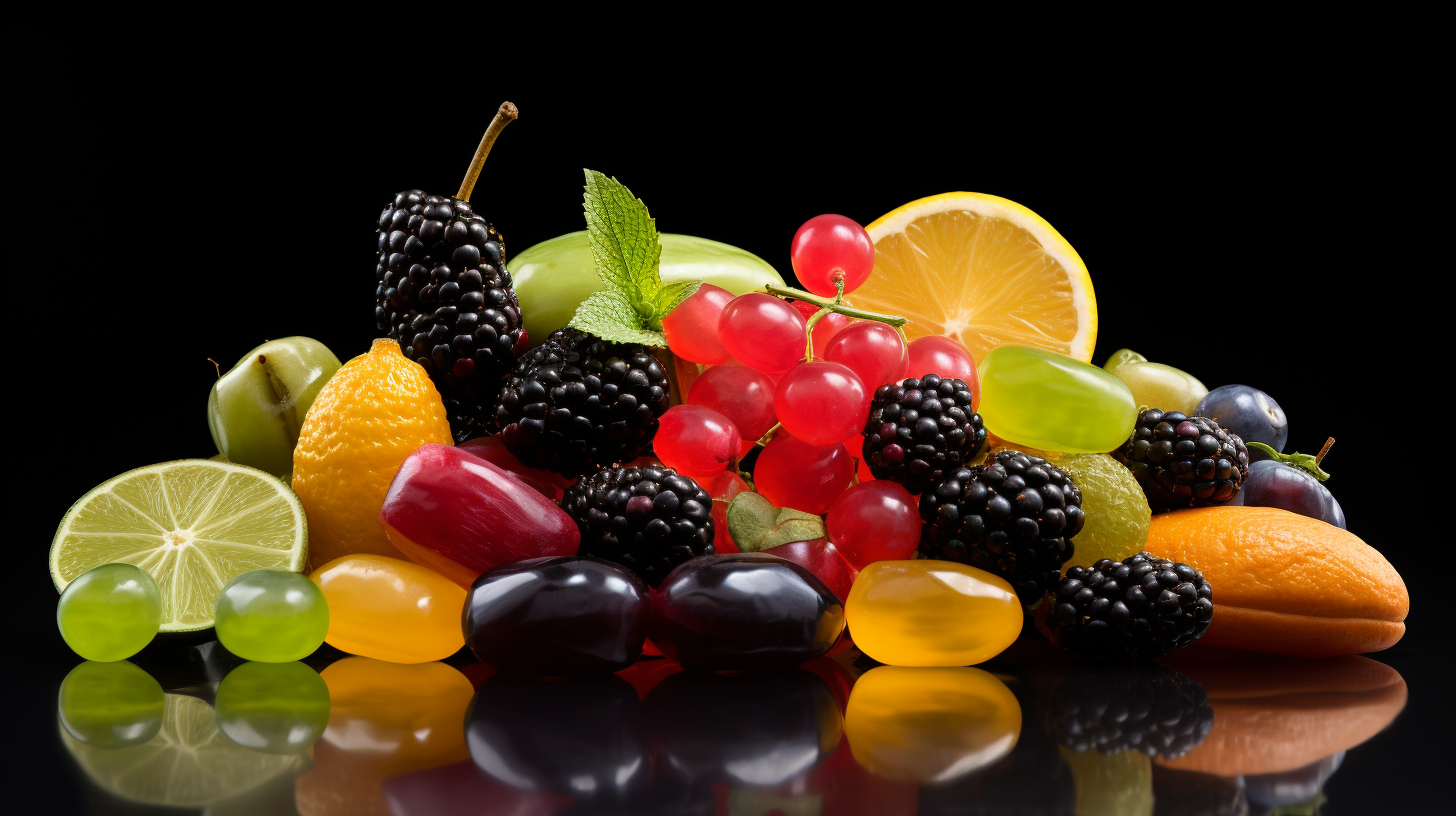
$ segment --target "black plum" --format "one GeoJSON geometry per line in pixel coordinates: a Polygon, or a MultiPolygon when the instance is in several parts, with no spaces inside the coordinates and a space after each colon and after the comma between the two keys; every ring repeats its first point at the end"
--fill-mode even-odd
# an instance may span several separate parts
{"type": "Polygon", "coordinates": [[[676,567],[654,592],[654,613],[650,638],[662,651],[688,669],[719,670],[766,670],[791,668],[826,653],[844,630],[844,606],[818,578],[801,566],[763,552],[704,556],[676,567]]]}
{"type": "Polygon", "coordinates": [[[1238,435],[1245,443],[1256,442],[1268,445],[1277,451],[1282,451],[1288,436],[1288,424],[1284,411],[1272,397],[1257,388],[1235,384],[1218,387],[1208,393],[1199,403],[1193,415],[1211,418],[1227,431],[1238,435]]]}
{"type": "Polygon", "coordinates": [[[552,681],[497,673],[485,680],[478,689],[466,727],[466,740],[472,759],[484,773],[515,788],[571,796],[579,802],[610,804],[639,801],[648,794],[649,750],[642,733],[641,704],[634,688],[622,678],[609,675],[552,681]]]}
{"type": "Polygon", "coordinates": [[[1327,488],[1312,474],[1305,470],[1279,461],[1266,459],[1252,463],[1242,489],[1229,504],[1234,505],[1274,507],[1321,520],[1345,530],[1346,522],[1342,508],[1327,488]]]}
{"type": "Polygon", "coordinates": [[[503,672],[538,675],[563,676],[614,672],[632,665],[640,657],[651,614],[651,590],[635,574],[620,565],[587,557],[566,556],[531,559],[500,565],[480,575],[473,584],[464,610],[463,623],[467,644],[480,660],[503,672]]]}

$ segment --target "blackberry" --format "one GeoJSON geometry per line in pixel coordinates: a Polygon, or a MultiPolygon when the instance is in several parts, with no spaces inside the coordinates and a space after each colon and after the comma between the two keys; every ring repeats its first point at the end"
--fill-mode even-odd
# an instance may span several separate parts
{"type": "Polygon", "coordinates": [[[1248,471],[1250,454],[1240,437],[1225,430],[1214,420],[1204,417],[1189,417],[1182,413],[1148,409],[1140,412],[1131,438],[1112,455],[1128,467],[1142,487],[1154,511],[1225,503],[1234,497],[1248,471]]]}
{"type": "Polygon", "coordinates": [[[1075,664],[1054,689],[1049,707],[1050,729],[1060,743],[1077,752],[1094,750],[1105,755],[1135,750],[1151,757],[1176,758],[1198,746],[1211,730],[1214,714],[1202,685],[1171,669],[1152,663],[1142,663],[1129,667],[1075,664]]]}
{"type": "Polygon", "coordinates": [[[922,557],[960,562],[1000,575],[1013,585],[1024,604],[1033,602],[1055,585],[1063,565],[1075,551],[1071,540],[1085,523],[1080,490],[1065,473],[1041,458],[1017,451],[999,451],[983,466],[955,469],[920,496],[919,509],[924,523],[919,551],[922,557]]]}
{"type": "Polygon", "coordinates": [[[694,481],[667,467],[617,467],[600,470],[566,488],[561,505],[576,522],[581,532],[580,555],[592,556],[624,565],[654,588],[676,566],[693,558],[713,553],[714,524],[711,516],[712,498],[694,481]]]}
{"type": "Polygon", "coordinates": [[[1189,644],[1203,635],[1213,615],[1212,587],[1196,569],[1142,552],[1119,562],[1103,558],[1090,567],[1074,565],[1047,598],[1038,613],[1037,625],[1053,642],[1085,658],[1152,659],[1189,644]]]}
{"type": "Polygon", "coordinates": [[[971,409],[973,394],[964,381],[928,374],[879,387],[874,394],[864,432],[864,458],[875,478],[899,482],[913,494],[923,493],[929,486],[974,458],[986,443],[986,432],[980,416],[971,409]]]}
{"type": "Polygon", "coordinates": [[[650,445],[658,426],[658,418],[669,408],[669,383],[664,366],[644,345],[616,344],[568,327],[555,331],[543,344],[523,355],[501,393],[496,416],[505,446],[524,464],[575,478],[610,465],[635,459],[650,445]]]}

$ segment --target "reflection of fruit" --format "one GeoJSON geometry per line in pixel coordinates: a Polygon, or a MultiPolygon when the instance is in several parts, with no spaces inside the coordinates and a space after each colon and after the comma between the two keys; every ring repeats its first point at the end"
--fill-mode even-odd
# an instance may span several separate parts
{"type": "Polygon", "coordinates": [[[1154,804],[1151,763],[1145,755],[1132,751],[1106,755],[1093,751],[1077,752],[1064,747],[1060,750],[1062,758],[1072,771],[1076,792],[1074,811],[1078,816],[1151,816],[1154,804]]]}
{"type": "Polygon", "coordinates": [[[1213,507],[1177,511],[1152,517],[1147,547],[1150,553],[1195,567],[1218,589],[1217,610],[1202,643],[1206,645],[1309,656],[1353,654],[1388,648],[1402,637],[1410,601],[1404,581],[1383,556],[1351,533],[1308,517],[1273,508],[1249,507],[1213,507]]]}
{"type": "Polygon", "coordinates": [[[323,738],[313,746],[313,768],[297,781],[297,806],[302,816],[386,816],[389,811],[380,787],[383,779],[469,759],[462,727],[474,690],[469,680],[457,670],[440,663],[404,665],[357,657],[336,661],[321,673],[331,700],[329,725],[323,738]]]}
{"type": "Polygon", "coordinates": [[[213,709],[201,700],[189,696],[167,694],[159,733],[146,743],[124,748],[101,748],[83,744],[62,728],[61,739],[81,769],[101,788],[130,802],[184,808],[202,808],[252,789],[281,774],[294,772],[307,761],[300,755],[280,756],[255,752],[231,742],[219,731],[213,709]]]}
{"type": "Polygon", "coordinates": [[[212,626],[216,598],[226,581],[252,569],[302,570],[307,554],[307,528],[299,498],[275,477],[253,468],[207,460],[180,460],[126,472],[91,490],[71,507],[59,526],[50,553],[50,574],[59,591],[91,567],[116,562],[136,565],[152,575],[162,596],[162,632],[192,631],[212,626]]]}
{"type": "Polygon", "coordinates": [[[1138,362],[1125,364],[1108,370],[1128,385],[1138,405],[1160,407],[1167,411],[1179,411],[1192,416],[1202,399],[1208,394],[1208,389],[1198,380],[1188,373],[1164,364],[1148,362],[1138,362]]]}
{"type": "Polygon", "coordinates": [[[1206,417],[1188,416],[1180,412],[1149,408],[1139,413],[1132,435],[1112,455],[1128,467],[1147,495],[1151,507],[1156,511],[1224,503],[1233,498],[1248,470],[1249,456],[1243,441],[1206,417]]]}
{"type": "MultiPolygon", "coordinates": [[[[592,256],[586,231],[578,231],[548,240],[517,254],[511,264],[515,291],[520,303],[531,343],[538,344],[555,331],[566,326],[583,300],[603,287],[592,256]]],[[[688,280],[702,280],[738,295],[763,289],[767,284],[784,285],[783,279],[768,263],[744,250],[718,242],[686,235],[660,234],[662,249],[659,271],[664,284],[688,280]]]]}
{"type": "Polygon", "coordinates": [[[1156,759],[1163,766],[1226,776],[1275,773],[1299,768],[1362,743],[1389,725],[1404,707],[1408,689],[1396,670],[1365,657],[1347,656],[1318,660],[1264,658],[1226,661],[1196,661],[1191,653],[1177,668],[1205,687],[1214,712],[1212,730],[1199,746],[1182,757],[1156,759]]]}
{"type": "Polygon", "coordinates": [[[68,584],[57,605],[56,618],[62,637],[73,651],[87,660],[102,661],[123,660],[136,654],[154,638],[162,619],[162,599],[155,581],[143,570],[130,564],[112,563],[91,568],[68,584]]]}
{"type": "Polygon", "coordinates": [[[386,492],[402,461],[425,443],[453,444],[444,406],[424,369],[404,357],[396,341],[377,339],[369,352],[346,363],[318,394],[303,426],[295,452],[292,485],[308,512],[312,546],[310,564],[314,567],[345,554],[364,553],[398,556],[399,552],[389,541],[377,517],[386,492]]]}
{"type": "Polygon", "coordinates": [[[1200,744],[1212,727],[1213,713],[1205,690],[1198,683],[1171,669],[1149,662],[1127,666],[1077,662],[1057,682],[1048,711],[1052,733],[1059,742],[1076,752],[1093,751],[1107,755],[1132,750],[1150,756],[1179,757],[1200,744]]]}
{"type": "Polygon", "coordinates": [[[995,676],[976,668],[912,668],[881,666],[861,676],[853,688],[845,717],[845,729],[856,762],[878,776],[927,784],[944,783],[999,761],[1014,749],[1022,729],[1022,709],[1012,692],[995,676]]]}
{"type": "Polygon", "coordinates": [[[220,729],[229,739],[247,748],[273,754],[299,754],[319,739],[329,722],[330,700],[327,685],[313,669],[302,663],[249,663],[235,667],[217,688],[215,708],[220,729]]]}
{"type": "Polygon", "coordinates": [[[1153,659],[1192,643],[1204,634],[1214,614],[1211,585],[1198,572],[1187,565],[1153,557],[1144,551],[1120,562],[1104,559],[1089,566],[1073,566],[1053,591],[1049,590],[1037,617],[1037,626],[1056,644],[1086,658],[1153,659]]]}
{"type": "Polygon", "coordinates": [[[341,365],[337,357],[319,341],[306,337],[288,337],[265,343],[252,350],[214,383],[209,396],[208,419],[214,443],[226,460],[264,470],[286,480],[291,475],[293,450],[305,417],[317,393],[341,365]]]}
{"type": "Polygon", "coordinates": [[[959,340],[977,361],[998,344],[1019,343],[1066,354],[1084,362],[1090,361],[1097,333],[1097,309],[1091,281],[1078,254],[1047,222],[1020,204],[991,195],[956,192],[913,201],[885,215],[866,227],[876,247],[874,274],[854,293],[858,308],[910,317],[911,323],[905,327],[911,338],[938,333],[959,340]]]}
{"type": "Polygon", "coordinates": [[[110,662],[85,662],[72,669],[61,683],[57,706],[58,716],[65,731],[81,743],[102,748],[118,748],[142,744],[153,738],[160,730],[164,708],[164,693],[157,681],[141,669],[126,661],[110,662]]]}

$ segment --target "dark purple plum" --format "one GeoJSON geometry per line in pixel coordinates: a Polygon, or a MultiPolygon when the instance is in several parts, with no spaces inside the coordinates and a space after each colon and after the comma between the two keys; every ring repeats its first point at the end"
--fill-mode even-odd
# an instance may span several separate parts
{"type": "Polygon", "coordinates": [[[1343,529],[1346,525],[1342,509],[1329,490],[1320,483],[1316,476],[1301,468],[1275,460],[1265,459],[1251,464],[1240,490],[1228,504],[1234,505],[1275,507],[1324,521],[1343,529]]]}
{"type": "Polygon", "coordinates": [[[1282,451],[1288,436],[1288,426],[1285,414],[1276,401],[1263,391],[1248,386],[1235,384],[1218,387],[1209,392],[1199,403],[1193,414],[1215,420],[1224,429],[1239,436],[1245,443],[1258,442],[1268,445],[1276,451],[1282,451]]]}
{"type": "Polygon", "coordinates": [[[845,626],[844,605],[815,575],[800,565],[763,552],[702,556],[676,567],[653,592],[653,619],[650,637],[656,646],[687,669],[746,671],[788,669],[824,654],[836,643],[845,626]]]}
{"type": "Polygon", "coordinates": [[[462,619],[467,646],[485,663],[503,672],[544,676],[566,676],[615,672],[633,664],[640,657],[651,615],[651,590],[634,573],[615,563],[580,556],[561,556],[525,560],[497,566],[480,575],[471,587],[462,619]]]}

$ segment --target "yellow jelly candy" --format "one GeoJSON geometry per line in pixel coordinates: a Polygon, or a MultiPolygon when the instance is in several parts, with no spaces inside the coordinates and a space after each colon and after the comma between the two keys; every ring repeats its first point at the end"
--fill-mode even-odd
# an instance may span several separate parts
{"type": "Polygon", "coordinates": [[[895,666],[967,666],[993,658],[1015,641],[1021,631],[1023,612],[1014,590],[1005,580],[986,571],[954,562],[931,560],[874,562],[859,573],[845,607],[850,634],[861,650],[879,662],[895,666]]]}
{"type": "Polygon", "coordinates": [[[419,663],[440,660],[453,654],[465,645],[461,623],[466,594],[463,588],[441,575],[410,562],[378,555],[359,554],[341,557],[323,565],[309,577],[321,588],[328,604],[329,617],[326,643],[351,654],[399,663],[419,663]]]}
{"type": "Polygon", "coordinates": [[[877,776],[926,784],[943,783],[994,763],[1011,752],[1020,736],[1022,717],[1020,706],[1011,691],[997,677],[977,668],[913,668],[881,666],[862,675],[853,687],[845,717],[845,729],[855,761],[877,776]]]}

